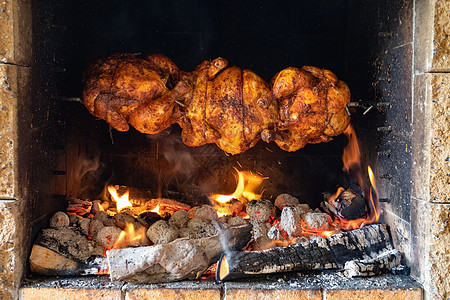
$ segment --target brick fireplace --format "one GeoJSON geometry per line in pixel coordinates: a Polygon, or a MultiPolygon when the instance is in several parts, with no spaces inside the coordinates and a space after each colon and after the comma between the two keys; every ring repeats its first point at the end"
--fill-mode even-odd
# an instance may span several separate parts
{"type": "MultiPolygon", "coordinates": [[[[450,102],[449,23],[450,4],[446,1],[321,1],[308,12],[332,19],[338,14],[346,15],[342,20],[319,23],[316,31],[309,35],[307,31],[287,33],[286,49],[293,43],[292,50],[262,51],[267,64],[258,71],[270,75],[284,64],[315,64],[332,69],[349,84],[353,100],[361,104],[353,113],[352,120],[365,153],[364,160],[374,166],[384,213],[382,221],[390,225],[396,248],[403,252],[407,263],[411,268],[411,276],[423,285],[424,299],[447,299],[450,295],[450,232],[450,150],[448,106],[450,102]],[[309,42],[306,46],[316,50],[304,51],[300,45],[304,38],[309,42]],[[273,57],[284,51],[288,54],[277,63],[273,57]],[[305,59],[292,59],[296,52],[303,53],[305,59]],[[320,26],[335,30],[328,34],[320,26]],[[333,51],[325,50],[331,45],[337,45],[333,51]],[[337,33],[340,29],[344,30],[343,37],[337,33]]],[[[111,143],[107,127],[91,117],[79,103],[67,101],[69,96],[79,96],[80,75],[87,62],[112,51],[135,51],[162,52],[186,60],[184,69],[191,69],[203,59],[216,55],[218,44],[206,45],[204,37],[216,34],[213,29],[193,33],[170,29],[166,31],[138,31],[145,36],[167,41],[169,36],[191,46],[181,55],[175,42],[144,48],[137,42],[128,40],[129,32],[105,17],[105,27],[84,40],[97,10],[75,2],[11,0],[0,4],[0,71],[2,75],[0,91],[0,299],[19,299],[21,283],[28,274],[27,263],[32,241],[38,231],[46,226],[52,213],[64,209],[66,196],[76,195],[77,191],[72,182],[74,163],[66,158],[85,152],[98,142],[101,150],[111,143]],[[80,24],[66,20],[77,13],[80,17],[80,24]],[[95,34],[101,34],[103,29],[105,36],[94,43],[95,34]],[[86,41],[83,47],[78,41],[86,41]]],[[[297,296],[312,299],[366,298],[381,299],[420,299],[420,291],[416,289],[410,294],[404,291],[378,291],[376,287],[356,292],[350,289],[342,292],[326,288],[295,291],[281,284],[273,290],[279,290],[281,297],[297,296]]],[[[148,296],[152,286],[129,286],[121,291],[119,286],[100,279],[97,283],[99,296],[133,299],[148,296]]],[[[223,290],[205,283],[196,287],[212,297],[242,298],[242,293],[251,294],[255,286],[237,288],[231,283],[223,290]]],[[[231,44],[224,47],[224,53],[235,53],[234,64],[258,69],[257,60],[239,61],[240,43],[248,46],[258,41],[246,43],[244,35],[231,44]]],[[[133,158],[143,153],[142,149],[132,148],[133,156],[123,156],[124,147],[109,152],[110,161],[121,161],[123,167],[136,165],[133,158]]],[[[318,160],[337,159],[339,151],[329,151],[325,143],[318,148],[309,148],[297,155],[308,161],[314,151],[319,151],[318,160]]],[[[134,139],[112,133],[118,145],[134,139]]],[[[84,290],[80,279],[79,290],[87,299],[96,292],[84,290]]],[[[31,299],[35,290],[23,289],[22,299],[31,299]]],[[[156,162],[149,155],[144,155],[145,165],[150,166],[156,162]]],[[[277,159],[290,159],[288,154],[272,154],[277,159]]],[[[217,30],[222,38],[231,38],[223,30],[217,30]]],[[[180,291],[175,288],[172,293],[193,297],[180,291]]],[[[272,40],[261,34],[260,39],[267,39],[267,49],[272,40]]],[[[69,295],[62,289],[57,291],[63,298],[69,295]]],[[[199,10],[206,14],[211,7],[206,6],[199,10]]],[[[233,16],[238,19],[246,16],[242,12],[233,16]]],[[[343,140],[336,139],[335,145],[342,146],[343,140]]],[[[259,292],[261,297],[275,294],[259,292]]],[[[163,9],[171,17],[176,14],[163,9]]],[[[152,8],[162,8],[154,2],[152,8]]]]}

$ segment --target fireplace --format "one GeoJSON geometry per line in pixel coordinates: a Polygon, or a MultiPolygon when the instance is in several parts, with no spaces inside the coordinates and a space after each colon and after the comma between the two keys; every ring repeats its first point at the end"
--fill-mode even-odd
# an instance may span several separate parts
{"type": "Polygon", "coordinates": [[[420,1],[322,1],[282,5],[269,2],[213,4],[203,1],[174,5],[157,1],[140,1],[139,5],[119,2],[39,1],[20,0],[5,3],[1,10],[2,86],[0,133],[1,149],[0,189],[1,225],[1,297],[16,298],[22,281],[29,274],[27,263],[31,245],[39,231],[48,225],[50,215],[59,210],[65,210],[69,197],[91,197],[100,194],[105,181],[141,188],[188,201],[209,192],[229,193],[234,181],[231,168],[238,164],[267,176],[267,196],[291,192],[315,208],[322,192],[333,191],[343,181],[340,157],[347,140],[340,135],[331,142],[308,146],[293,153],[284,152],[275,145],[262,143],[240,155],[228,156],[214,145],[190,148],[180,143],[179,128],[175,126],[156,136],[146,136],[133,130],[124,134],[110,129],[104,121],[94,119],[76,99],[81,93],[81,74],[88,64],[98,58],[121,52],[163,53],[173,59],[182,70],[191,71],[203,60],[223,56],[236,66],[251,69],[268,81],[280,70],[289,66],[315,65],[331,70],[349,85],[352,95],[352,121],[361,143],[364,164],[370,164],[374,170],[383,211],[382,221],[390,225],[395,247],[403,252],[412,276],[423,285],[426,299],[448,298],[449,283],[447,277],[449,260],[448,239],[449,194],[448,124],[447,115],[449,80],[447,28],[448,5],[442,1],[427,3],[420,1]]]}

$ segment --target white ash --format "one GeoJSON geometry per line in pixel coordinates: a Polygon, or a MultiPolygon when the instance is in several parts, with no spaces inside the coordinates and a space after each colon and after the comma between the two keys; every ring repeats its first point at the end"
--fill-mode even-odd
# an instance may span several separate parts
{"type": "Polygon", "coordinates": [[[179,234],[179,230],[170,226],[165,220],[159,220],[150,226],[146,234],[149,239],[155,244],[163,244],[168,243],[178,238],[179,234]]]}
{"type": "Polygon", "coordinates": [[[94,239],[101,246],[108,249],[111,249],[117,241],[121,232],[120,228],[119,228],[115,226],[106,226],[108,227],[103,227],[97,234],[94,239]]]}
{"type": "Polygon", "coordinates": [[[188,215],[189,213],[190,218],[194,218],[196,216],[194,215],[196,210],[200,208],[202,206],[195,206],[188,210],[188,215]]]}
{"type": "Polygon", "coordinates": [[[298,214],[306,213],[307,212],[311,212],[312,210],[308,204],[297,204],[299,205],[295,205],[295,208],[298,214]]]}
{"type": "Polygon", "coordinates": [[[179,229],[186,227],[190,219],[188,212],[184,210],[179,210],[175,212],[174,212],[169,220],[169,222],[170,226],[175,227],[179,229]]]}
{"type": "Polygon", "coordinates": [[[82,218],[78,220],[78,225],[82,232],[83,233],[87,236],[89,236],[89,231],[91,220],[91,219],[86,218],[82,218]]]}
{"type": "Polygon", "coordinates": [[[235,217],[230,218],[227,223],[229,223],[227,224],[231,226],[235,225],[239,225],[247,223],[246,222],[243,218],[239,216],[235,216],[235,217]]]}
{"type": "Polygon", "coordinates": [[[307,213],[301,214],[301,217],[304,221],[304,228],[310,230],[328,230],[330,229],[330,225],[332,221],[329,215],[325,213],[319,212],[309,212],[307,213]]]}
{"type": "Polygon", "coordinates": [[[202,205],[202,206],[195,210],[193,214],[194,214],[194,217],[198,217],[210,222],[215,221],[217,221],[218,218],[217,213],[215,209],[208,205],[202,205]]]}
{"type": "Polygon", "coordinates": [[[195,238],[199,238],[211,236],[217,234],[217,229],[209,222],[199,217],[193,217],[188,223],[188,227],[190,231],[191,231],[195,238]]]}
{"type": "Polygon", "coordinates": [[[189,228],[185,227],[186,228],[181,228],[180,231],[179,236],[182,238],[187,238],[191,239],[195,238],[195,235],[189,228]]]}
{"type": "Polygon", "coordinates": [[[101,221],[105,226],[113,226],[114,224],[114,219],[111,218],[107,213],[103,211],[100,211],[96,213],[93,219],[101,221]]]}
{"type": "Polygon", "coordinates": [[[50,227],[55,228],[57,228],[68,227],[70,223],[69,217],[66,213],[59,211],[58,211],[51,217],[50,222],[50,227]]]}
{"type": "Polygon", "coordinates": [[[283,238],[280,234],[279,228],[278,227],[278,223],[276,224],[274,224],[269,230],[267,234],[268,237],[273,240],[283,240],[283,238]]]}
{"type": "Polygon", "coordinates": [[[223,216],[219,217],[218,222],[220,225],[227,224],[232,217],[228,215],[223,216]]]}
{"type": "Polygon", "coordinates": [[[228,203],[228,207],[230,211],[231,214],[235,215],[239,215],[242,210],[243,212],[244,207],[243,203],[237,199],[233,199],[228,203]]]}
{"type": "Polygon", "coordinates": [[[280,221],[278,227],[281,235],[286,236],[290,239],[301,236],[302,234],[301,220],[300,215],[295,207],[287,206],[282,210],[280,221]]]}
{"type": "Polygon", "coordinates": [[[92,203],[91,211],[94,215],[101,211],[104,211],[104,209],[101,205],[101,200],[94,200],[92,203]]]}
{"type": "Polygon", "coordinates": [[[116,226],[122,229],[124,229],[127,223],[132,223],[135,221],[134,217],[128,214],[124,213],[118,213],[114,216],[115,224],[116,226]]]}
{"type": "Polygon", "coordinates": [[[102,222],[98,220],[93,220],[90,222],[89,229],[89,236],[94,237],[97,235],[97,234],[104,226],[102,222]]]}
{"type": "Polygon", "coordinates": [[[275,202],[275,206],[279,208],[281,210],[286,206],[294,206],[299,204],[299,199],[288,194],[284,193],[285,194],[281,194],[276,198],[275,202]]]}
{"type": "Polygon", "coordinates": [[[267,221],[269,218],[273,213],[274,206],[273,205],[269,200],[251,200],[247,205],[247,206],[246,210],[251,219],[263,222],[267,221]]]}
{"type": "Polygon", "coordinates": [[[262,222],[256,220],[252,220],[251,223],[253,227],[252,232],[254,240],[255,241],[253,246],[254,250],[262,250],[270,248],[270,244],[272,246],[273,242],[267,235],[271,224],[262,222]]]}

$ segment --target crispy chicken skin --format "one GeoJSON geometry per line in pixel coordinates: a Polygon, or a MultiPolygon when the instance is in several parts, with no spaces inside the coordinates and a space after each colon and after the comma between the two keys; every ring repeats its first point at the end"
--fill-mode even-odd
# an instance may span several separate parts
{"type": "Polygon", "coordinates": [[[214,79],[207,95],[207,110],[206,117],[207,123],[219,133],[219,138],[215,140],[216,145],[226,152],[232,154],[236,154],[241,153],[254,146],[261,138],[261,134],[262,130],[273,127],[276,119],[276,101],[274,101],[269,86],[261,78],[251,71],[241,69],[236,67],[232,67],[225,70],[214,79]]]}
{"type": "Polygon", "coordinates": [[[178,122],[182,129],[182,139],[185,144],[192,147],[213,143],[226,152],[232,154],[241,153],[252,147],[261,139],[267,142],[275,141],[282,150],[295,151],[310,143],[325,142],[342,133],[351,121],[346,108],[351,98],[348,86],[329,70],[308,66],[301,68],[289,67],[276,74],[270,86],[254,72],[236,67],[227,67],[228,61],[220,57],[210,61],[205,61],[192,72],[183,72],[168,58],[160,54],[151,55],[142,60],[133,54],[114,56],[100,60],[87,69],[84,78],[84,90],[82,94],[82,102],[93,115],[107,121],[111,126],[120,131],[127,131],[130,124],[142,133],[155,134],[178,122]]]}
{"type": "Polygon", "coordinates": [[[347,85],[336,77],[331,71],[309,66],[305,66],[301,69],[290,67],[280,72],[274,77],[272,91],[278,102],[280,119],[275,130],[266,130],[262,132],[262,137],[266,142],[275,141],[280,148],[287,151],[295,151],[303,147],[308,143],[316,143],[329,141],[335,136],[343,132],[350,122],[350,117],[346,111],[346,106],[350,100],[350,93],[347,85]]]}
{"type": "MultiPolygon", "coordinates": [[[[163,100],[152,103],[170,90],[165,86],[169,79],[177,80],[178,74],[178,70],[174,64],[167,58],[161,55],[154,56],[150,56],[150,61],[138,58],[134,55],[126,54],[128,55],[118,55],[99,60],[87,69],[84,75],[84,88],[81,99],[83,103],[93,115],[105,120],[111,126],[119,131],[126,131],[130,129],[128,123],[130,116],[139,107],[146,107],[151,106],[155,111],[152,116],[156,116],[155,123],[153,128],[166,126],[168,121],[172,115],[171,106],[173,109],[173,104],[163,100]],[[162,78],[159,74],[165,74],[162,78]]],[[[142,128],[146,128],[135,121],[131,124],[142,128]]],[[[138,119],[134,117],[133,120],[138,119]]]]}
{"type": "Polygon", "coordinates": [[[214,143],[219,136],[219,133],[207,123],[206,114],[207,100],[207,92],[211,89],[212,81],[219,72],[226,67],[228,62],[222,58],[217,58],[211,61],[205,61],[197,67],[195,71],[191,73],[194,75],[194,82],[191,89],[180,101],[184,103],[184,107],[179,107],[178,123],[182,128],[182,139],[185,144],[192,147],[199,146],[209,143],[214,143]]]}

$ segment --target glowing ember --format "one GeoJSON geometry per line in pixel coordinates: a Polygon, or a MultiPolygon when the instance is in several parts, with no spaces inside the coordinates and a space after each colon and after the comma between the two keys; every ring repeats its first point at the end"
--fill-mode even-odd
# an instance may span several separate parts
{"type": "Polygon", "coordinates": [[[117,191],[114,186],[110,185],[109,187],[108,185],[108,191],[110,194],[113,200],[116,202],[117,210],[119,212],[125,208],[128,207],[132,207],[132,203],[129,200],[129,193],[128,191],[123,194],[123,195],[119,197],[117,193],[117,191]]]}
{"type": "Polygon", "coordinates": [[[235,192],[231,195],[213,195],[212,199],[219,203],[225,204],[233,199],[237,199],[245,203],[252,200],[259,200],[262,193],[257,193],[256,191],[259,187],[263,180],[263,177],[258,175],[253,174],[247,171],[239,171],[235,169],[237,173],[238,177],[238,181],[237,186],[235,192]]]}

